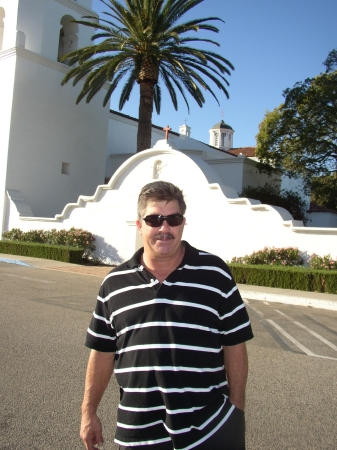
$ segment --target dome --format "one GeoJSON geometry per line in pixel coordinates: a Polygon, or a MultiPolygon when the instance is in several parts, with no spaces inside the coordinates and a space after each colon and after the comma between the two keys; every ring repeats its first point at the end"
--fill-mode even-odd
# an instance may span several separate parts
{"type": "Polygon", "coordinates": [[[222,120],[221,121],[213,126],[212,129],[226,129],[233,130],[233,128],[227,124],[222,120]]]}

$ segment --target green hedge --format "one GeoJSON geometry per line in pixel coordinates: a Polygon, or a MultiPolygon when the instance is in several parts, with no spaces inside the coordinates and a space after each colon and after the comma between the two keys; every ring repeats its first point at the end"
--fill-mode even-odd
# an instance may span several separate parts
{"type": "Polygon", "coordinates": [[[235,279],[236,283],[269,287],[300,290],[305,291],[326,293],[337,294],[337,271],[325,270],[319,270],[297,267],[284,267],[276,266],[256,265],[234,264],[230,263],[229,266],[235,279]]]}
{"type": "Polygon", "coordinates": [[[71,247],[51,245],[47,244],[41,244],[30,242],[21,242],[17,241],[1,240],[0,243],[0,253],[33,257],[60,261],[70,263],[81,264],[82,262],[83,249],[71,247]]]}

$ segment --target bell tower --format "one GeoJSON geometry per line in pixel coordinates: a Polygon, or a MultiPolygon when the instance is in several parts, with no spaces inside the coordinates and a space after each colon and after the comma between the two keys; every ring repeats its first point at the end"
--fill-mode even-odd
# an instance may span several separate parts
{"type": "Polygon", "coordinates": [[[227,124],[222,120],[216,124],[209,130],[210,138],[209,145],[224,150],[228,150],[233,148],[233,139],[234,131],[232,127],[227,124]]]}
{"type": "Polygon", "coordinates": [[[182,136],[190,137],[191,135],[191,127],[189,127],[185,122],[183,125],[179,126],[179,135],[182,136]]]}
{"type": "Polygon", "coordinates": [[[109,107],[103,107],[103,98],[107,91],[104,87],[87,105],[85,99],[76,106],[76,99],[82,87],[81,81],[75,87],[70,83],[62,87],[60,83],[69,69],[68,64],[59,62],[60,57],[69,52],[92,44],[91,37],[94,29],[71,22],[88,15],[96,15],[91,9],[93,0],[0,0],[0,110],[2,123],[0,137],[0,216],[4,226],[4,198],[8,189],[20,192],[35,216],[52,216],[61,212],[66,203],[77,201],[78,195],[92,195],[98,185],[104,183],[104,179],[109,113],[109,107]]]}
{"type": "Polygon", "coordinates": [[[92,0],[0,0],[0,48],[2,51],[18,46],[33,52],[51,60],[57,60],[60,47],[66,52],[91,44],[90,39],[93,32],[88,28],[84,27],[79,34],[79,26],[70,21],[80,19],[83,15],[94,14],[90,9],[92,0]]]}

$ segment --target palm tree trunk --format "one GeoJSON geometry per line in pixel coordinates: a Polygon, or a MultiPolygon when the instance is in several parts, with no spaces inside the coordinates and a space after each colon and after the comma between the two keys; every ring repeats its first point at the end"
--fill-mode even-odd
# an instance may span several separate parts
{"type": "Polygon", "coordinates": [[[151,148],[152,115],[153,110],[154,88],[154,83],[150,81],[140,81],[140,92],[139,115],[139,120],[137,138],[137,152],[151,148]]]}

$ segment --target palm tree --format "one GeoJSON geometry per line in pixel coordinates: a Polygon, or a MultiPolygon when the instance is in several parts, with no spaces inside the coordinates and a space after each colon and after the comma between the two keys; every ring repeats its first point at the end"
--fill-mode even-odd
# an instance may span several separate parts
{"type": "Polygon", "coordinates": [[[125,6],[116,0],[101,0],[109,9],[104,19],[93,16],[84,16],[82,20],[75,22],[97,29],[91,40],[99,43],[69,53],[62,58],[71,66],[77,65],[67,73],[62,82],[63,85],[73,78],[73,85],[84,79],[84,85],[77,99],[78,104],[85,96],[87,104],[101,88],[109,81],[109,87],[104,99],[105,106],[123,77],[127,77],[120,96],[119,105],[120,111],[129,97],[136,82],[140,87],[139,120],[137,140],[137,152],[151,147],[151,123],[154,102],[158,114],[160,113],[161,99],[161,91],[160,82],[167,88],[176,111],[178,107],[176,89],[181,93],[189,111],[189,105],[185,94],[187,90],[201,108],[205,100],[201,88],[209,92],[218,101],[211,87],[207,84],[206,79],[210,80],[229,98],[225,85],[230,85],[223,74],[230,74],[229,68],[234,70],[233,64],[219,54],[189,46],[193,42],[212,44],[219,46],[217,42],[208,39],[186,36],[187,32],[203,30],[218,32],[218,28],[208,22],[223,21],[217,17],[212,17],[190,20],[185,23],[180,23],[181,17],[204,0],[125,0],[125,6]]]}

